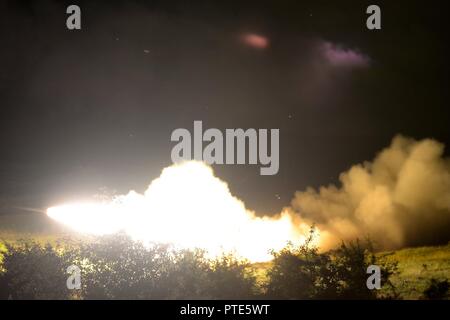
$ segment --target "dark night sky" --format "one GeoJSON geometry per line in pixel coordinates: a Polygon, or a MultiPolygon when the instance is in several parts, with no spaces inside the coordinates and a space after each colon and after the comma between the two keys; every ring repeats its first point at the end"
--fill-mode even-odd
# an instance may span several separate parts
{"type": "Polygon", "coordinates": [[[0,213],[9,213],[14,206],[47,207],[65,199],[93,195],[103,187],[123,193],[131,189],[142,191],[170,163],[171,133],[176,128],[192,128],[193,120],[202,120],[205,128],[280,128],[280,172],[274,176],[259,176],[259,166],[215,166],[217,175],[228,182],[233,193],[245,201],[247,206],[260,212],[275,212],[289,203],[294,191],[337,182],[339,174],[353,164],[372,159],[398,132],[416,138],[433,137],[449,146],[450,138],[448,93],[449,79],[447,19],[443,1],[230,1],[116,1],[114,5],[105,1],[0,1],[0,213]],[[320,56],[320,45],[327,42],[361,53],[371,60],[368,66],[329,66],[320,56]],[[382,11],[382,30],[368,31],[365,25],[367,4],[380,4],[382,11]],[[79,4],[82,10],[82,31],[66,30],[66,5],[79,4]],[[244,33],[260,34],[270,40],[270,45],[264,49],[252,48],[238,39],[244,33]]]}

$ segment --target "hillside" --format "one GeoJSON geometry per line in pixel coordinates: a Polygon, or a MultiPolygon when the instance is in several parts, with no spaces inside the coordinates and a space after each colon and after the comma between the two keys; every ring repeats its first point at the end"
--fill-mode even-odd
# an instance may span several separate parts
{"type": "Polygon", "coordinates": [[[398,261],[398,273],[392,277],[392,281],[398,292],[403,299],[419,299],[432,278],[440,280],[450,279],[450,244],[443,246],[423,247],[411,248],[407,248],[395,251],[379,253],[380,259],[390,262],[398,261]]]}

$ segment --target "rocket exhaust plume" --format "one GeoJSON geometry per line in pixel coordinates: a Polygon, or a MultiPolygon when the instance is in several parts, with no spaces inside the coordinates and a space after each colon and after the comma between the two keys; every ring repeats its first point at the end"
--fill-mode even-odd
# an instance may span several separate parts
{"type": "Polygon", "coordinates": [[[310,229],[308,225],[294,223],[295,217],[285,212],[273,217],[257,217],[254,212],[247,210],[242,201],[232,196],[226,183],[214,176],[211,168],[202,162],[190,161],[164,168],[160,177],[152,181],[145,193],[141,194],[132,191],[125,195],[116,197],[111,202],[71,204],[49,208],[47,212],[48,216],[78,231],[91,234],[107,234],[123,230],[133,238],[148,243],[154,242],[169,243],[181,248],[204,248],[212,257],[229,251],[252,261],[265,261],[271,258],[269,251],[280,249],[289,241],[297,244],[305,240],[304,235],[310,229]]]}
{"type": "Polygon", "coordinates": [[[153,180],[143,195],[132,191],[109,202],[72,204],[49,208],[46,214],[78,231],[93,234],[105,234],[123,230],[138,241],[171,243],[181,248],[204,248],[213,256],[229,251],[253,261],[265,261],[272,258],[268,251],[281,249],[289,240],[294,244],[303,243],[311,225],[315,224],[319,236],[315,241],[321,250],[331,249],[341,242],[369,236],[380,249],[392,249],[404,246],[442,243],[450,240],[450,160],[443,157],[444,146],[436,141],[429,139],[418,141],[397,135],[388,148],[381,151],[372,162],[356,165],[340,175],[341,186],[330,186],[296,192],[290,207],[286,207],[281,213],[270,217],[259,217],[245,207],[242,201],[232,196],[226,183],[214,176],[211,168],[201,162],[191,161],[165,168],[159,178],[153,180]]]}

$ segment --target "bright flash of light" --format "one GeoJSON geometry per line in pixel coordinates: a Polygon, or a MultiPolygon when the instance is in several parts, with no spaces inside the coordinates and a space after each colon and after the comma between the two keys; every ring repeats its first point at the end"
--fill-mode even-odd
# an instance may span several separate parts
{"type": "Polygon", "coordinates": [[[286,211],[274,217],[257,217],[254,212],[247,210],[242,202],[231,194],[226,183],[215,177],[211,168],[202,162],[190,161],[165,168],[159,178],[153,180],[143,195],[132,191],[125,195],[119,196],[108,202],[69,204],[48,208],[47,215],[79,232],[98,235],[124,231],[134,239],[149,243],[155,242],[170,243],[181,248],[204,248],[212,257],[227,252],[233,252],[238,256],[254,261],[268,261],[271,257],[269,250],[280,250],[289,241],[297,245],[305,240],[305,234],[309,226],[300,223],[286,211]]]}

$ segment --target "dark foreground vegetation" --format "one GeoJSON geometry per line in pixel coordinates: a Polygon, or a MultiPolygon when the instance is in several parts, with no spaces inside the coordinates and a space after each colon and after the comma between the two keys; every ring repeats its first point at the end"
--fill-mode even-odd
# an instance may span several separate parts
{"type": "MultiPolygon", "coordinates": [[[[225,255],[215,259],[208,259],[203,251],[197,250],[175,250],[168,246],[155,244],[149,248],[121,234],[110,236],[104,236],[88,242],[74,242],[66,241],[59,245],[44,245],[33,242],[6,243],[0,273],[0,299],[378,299],[399,298],[389,279],[396,270],[395,263],[378,261],[372,251],[370,245],[359,242],[346,243],[333,252],[321,253],[308,241],[298,248],[288,244],[282,251],[272,252],[274,259],[264,271],[256,270],[256,265],[237,259],[232,255],[225,255]],[[383,290],[369,290],[366,285],[367,267],[372,264],[381,266],[383,290]],[[81,268],[81,289],[69,290],[66,285],[68,276],[67,269],[71,264],[81,268]]],[[[434,283],[428,294],[431,297],[441,297],[447,290],[445,286],[434,283]]]]}

